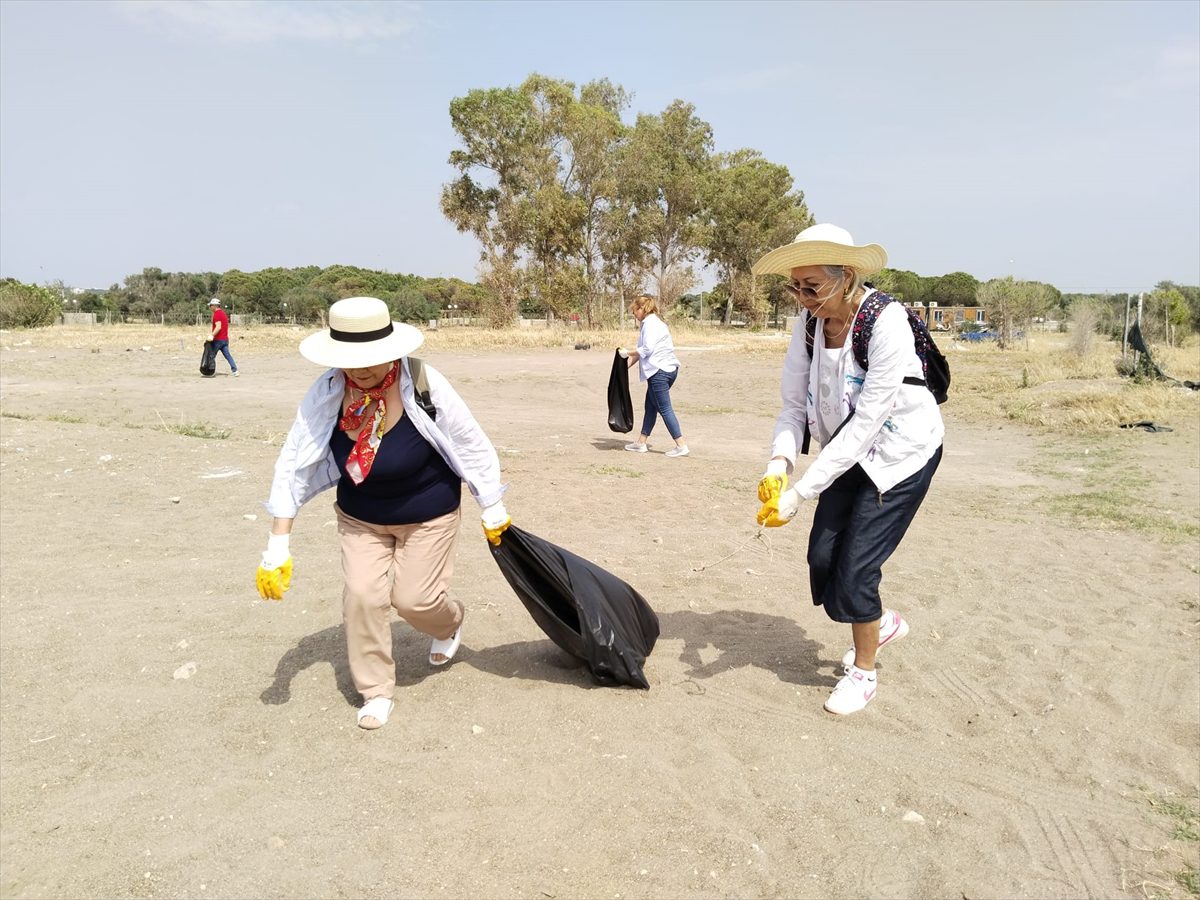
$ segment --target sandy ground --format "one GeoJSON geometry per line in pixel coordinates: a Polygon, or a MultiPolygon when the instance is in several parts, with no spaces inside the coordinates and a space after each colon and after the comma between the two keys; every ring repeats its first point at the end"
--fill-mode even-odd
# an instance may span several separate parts
{"type": "Polygon", "coordinates": [[[1096,465],[1155,475],[1141,490],[1153,513],[1194,527],[1200,517],[1200,420],[1173,422],[1174,432],[1072,437],[959,422],[949,402],[946,456],[925,506],[885,572],[884,598],[912,620],[912,635],[881,653],[879,696],[865,712],[843,720],[821,711],[849,633],[810,605],[803,555],[811,506],[790,526],[756,539],[754,495],[776,410],[779,356],[685,347],[674,396],[693,455],[674,461],[661,423],[647,455],[630,455],[605,424],[610,351],[428,352],[425,357],[452,379],[500,450],[515,522],[601,564],[638,587],[660,614],[663,635],[646,668],[652,690],[602,689],[539,632],[491,562],[474,514],[466,516],[457,553],[456,594],[467,606],[464,649],[444,671],[427,666],[428,641],[397,620],[398,709],[383,731],[358,730],[344,652],[332,493],[315,499],[296,520],[294,587],[281,605],[258,601],[252,578],[268,529],[264,500],[278,446],[315,369],[283,348],[266,353],[235,342],[243,377],[199,378],[197,349],[168,337],[140,346],[117,331],[49,344],[38,335],[0,334],[0,674],[0,894],[6,897],[1106,897],[1184,894],[1172,875],[1198,863],[1195,842],[1174,840],[1165,800],[1196,806],[1200,787],[1200,583],[1196,538],[1103,529],[1054,513],[1053,498],[1083,490],[1096,465]],[[171,433],[162,424],[228,429],[226,440],[171,433]]]}

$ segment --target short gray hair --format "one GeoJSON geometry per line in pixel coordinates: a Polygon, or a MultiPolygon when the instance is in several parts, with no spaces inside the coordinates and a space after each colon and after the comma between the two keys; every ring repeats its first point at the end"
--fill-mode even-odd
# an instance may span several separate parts
{"type": "Polygon", "coordinates": [[[832,265],[822,265],[826,273],[830,278],[846,278],[846,285],[845,297],[855,296],[863,287],[865,279],[858,271],[848,266],[832,265]]]}

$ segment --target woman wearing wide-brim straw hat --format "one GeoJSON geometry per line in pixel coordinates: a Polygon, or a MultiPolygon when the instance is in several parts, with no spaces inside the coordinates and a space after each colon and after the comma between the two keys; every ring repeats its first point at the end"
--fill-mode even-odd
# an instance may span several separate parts
{"type": "Polygon", "coordinates": [[[784,526],[797,514],[801,501],[817,499],[807,552],[811,597],[835,621],[851,624],[853,645],[842,659],[844,673],[824,707],[841,716],[862,710],[877,693],[875,665],[878,649],[907,635],[910,624],[896,611],[883,608],[879,592],[882,565],[898,545],[922,501],[940,461],[944,427],[935,398],[925,384],[925,374],[908,314],[901,304],[863,283],[888,262],[885,251],[877,244],[857,245],[847,230],[821,223],[801,232],[793,242],[770,251],[753,265],[754,275],[780,275],[788,278],[787,288],[803,307],[785,357],[781,385],[783,405],[775,426],[770,460],[758,488],[760,526],[784,526]],[[791,487],[788,483],[799,453],[806,453],[809,435],[820,441],[821,451],[791,487]]]}
{"type": "Polygon", "coordinates": [[[344,580],[343,609],[350,674],[364,701],[356,716],[359,726],[371,730],[386,723],[394,705],[395,672],[389,615],[392,608],[415,629],[432,636],[429,660],[435,666],[447,664],[460,647],[464,607],[449,597],[463,481],[481,508],[484,532],[494,543],[511,522],[501,500],[500,465],[495,449],[458,394],[435,368],[409,358],[424,340],[419,329],[392,320],[386,304],[377,298],[359,297],[336,301],[329,310],[329,328],[306,338],[299,347],[303,357],[327,368],[306,393],[277,461],[267,509],[275,517],[255,582],[262,599],[281,600],[293,573],[288,540],[299,508],[323,490],[337,485],[336,509],[344,580]],[[414,385],[414,368],[424,371],[416,380],[426,389],[419,398],[414,385]]]}

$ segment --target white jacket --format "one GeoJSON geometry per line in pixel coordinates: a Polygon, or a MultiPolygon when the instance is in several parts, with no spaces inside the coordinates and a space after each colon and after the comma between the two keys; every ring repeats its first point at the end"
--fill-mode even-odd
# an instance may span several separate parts
{"type": "Polygon", "coordinates": [[[807,312],[798,318],[785,359],[781,387],[783,406],[774,430],[772,457],[785,457],[792,472],[807,422],[811,434],[823,447],[795,486],[802,499],[813,499],[855,464],[860,464],[881,494],[923,468],[943,442],[944,425],[933,394],[924,386],[903,384],[903,377],[924,377],[905,309],[898,303],[889,303],[876,320],[867,351],[868,368],[865,372],[855,361],[849,335],[840,361],[842,418],[851,416],[835,437],[822,432],[810,387],[818,383],[817,370],[824,344],[823,328],[817,327],[811,360],[806,345],[807,312]]]}
{"type": "Polygon", "coordinates": [[[679,368],[679,361],[674,352],[673,342],[666,324],[657,314],[652,313],[645,316],[642,321],[636,349],[639,355],[639,369],[640,381],[644,382],[661,370],[669,374],[679,368]]]}
{"type": "MultiPolygon", "coordinates": [[[[318,377],[304,397],[277,460],[269,498],[264,505],[271,516],[293,519],[303,504],[337,483],[340,473],[329,445],[330,437],[341,415],[345,383],[344,373],[339,369],[330,369],[318,377]]],[[[443,375],[425,363],[431,400],[436,410],[436,422],[416,403],[408,362],[406,357],[401,366],[400,391],[404,410],[418,431],[438,452],[454,472],[462,478],[481,507],[488,507],[499,501],[506,488],[500,482],[500,464],[496,451],[462,400],[443,375]]]]}

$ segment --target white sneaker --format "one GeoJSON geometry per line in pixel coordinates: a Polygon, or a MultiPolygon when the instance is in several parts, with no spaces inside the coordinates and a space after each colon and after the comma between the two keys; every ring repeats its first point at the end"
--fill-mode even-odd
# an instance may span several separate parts
{"type": "Polygon", "coordinates": [[[830,696],[823,705],[825,710],[837,715],[848,715],[862,710],[876,696],[877,680],[875,671],[867,672],[852,665],[847,668],[846,673],[838,682],[830,696]]]}
{"type": "MultiPolygon", "coordinates": [[[[895,611],[888,609],[884,613],[880,623],[880,635],[878,647],[882,648],[885,644],[901,639],[909,633],[909,624],[895,611]]],[[[842,657],[843,668],[854,665],[856,658],[855,650],[853,646],[842,657]]]]}
{"type": "Polygon", "coordinates": [[[633,442],[625,445],[624,449],[631,452],[644,453],[648,450],[647,444],[637,442],[633,442]]]}
{"type": "Polygon", "coordinates": [[[684,457],[689,455],[689,449],[686,445],[682,447],[676,447],[670,450],[666,451],[665,456],[673,458],[684,457]]]}

